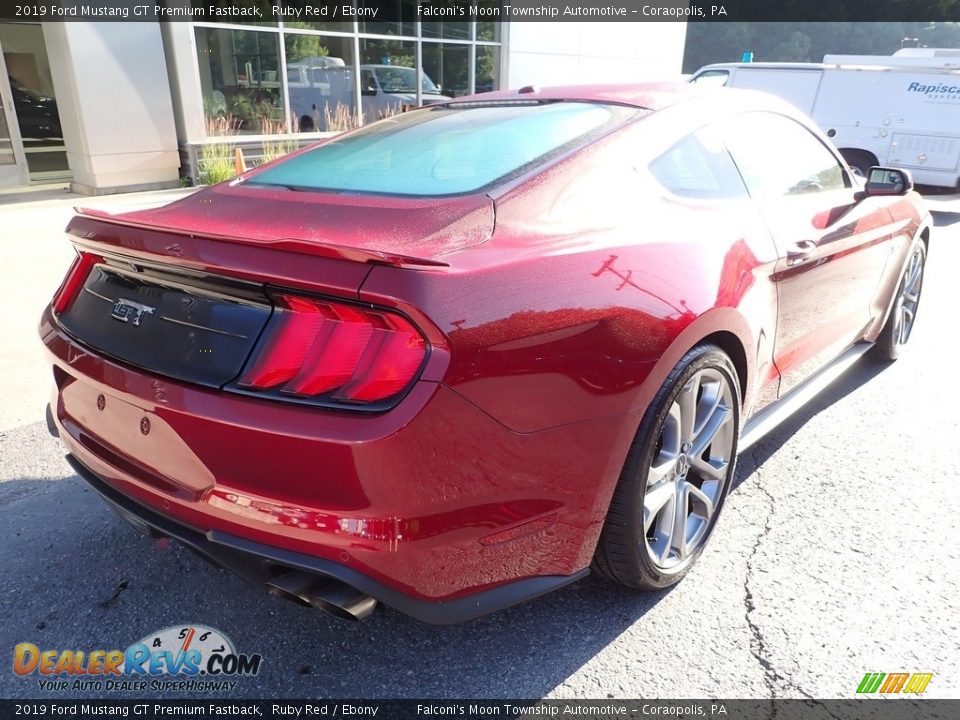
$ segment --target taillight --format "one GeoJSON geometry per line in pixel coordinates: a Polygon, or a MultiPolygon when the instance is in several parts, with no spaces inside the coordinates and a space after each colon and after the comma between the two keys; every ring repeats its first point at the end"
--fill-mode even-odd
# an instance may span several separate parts
{"type": "Polygon", "coordinates": [[[278,305],[265,337],[237,382],[239,387],[280,397],[320,400],[333,403],[368,404],[388,401],[406,390],[415,378],[426,356],[427,342],[408,320],[391,312],[315,298],[280,294],[273,297],[278,305]]]}
{"type": "Polygon", "coordinates": [[[79,293],[93,266],[103,260],[99,256],[86,252],[79,252],[72,264],[62,284],[55,294],[52,305],[54,313],[60,314],[67,310],[79,293]]]}

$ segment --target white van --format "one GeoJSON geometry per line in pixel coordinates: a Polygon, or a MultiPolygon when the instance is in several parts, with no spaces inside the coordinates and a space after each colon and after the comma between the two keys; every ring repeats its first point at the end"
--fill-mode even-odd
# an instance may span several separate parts
{"type": "Polygon", "coordinates": [[[960,49],[903,49],[891,56],[826,55],[823,63],[739,63],[707,65],[691,76],[690,82],[715,84],[765,91],[785,99],[813,118],[834,143],[851,166],[865,175],[869,166],[880,165],[908,168],[918,184],[957,187],[960,176],[960,49]]]}
{"type": "MultiPolygon", "coordinates": [[[[341,59],[333,57],[310,57],[286,66],[291,112],[300,131],[327,130],[326,122],[328,114],[333,116],[352,107],[355,90],[353,69],[341,59]]],[[[416,69],[400,66],[365,64],[360,66],[361,107],[365,122],[373,122],[384,116],[417,106],[416,69]]],[[[420,103],[426,105],[451,99],[441,93],[440,88],[422,71],[420,75],[421,84],[420,103]]]]}

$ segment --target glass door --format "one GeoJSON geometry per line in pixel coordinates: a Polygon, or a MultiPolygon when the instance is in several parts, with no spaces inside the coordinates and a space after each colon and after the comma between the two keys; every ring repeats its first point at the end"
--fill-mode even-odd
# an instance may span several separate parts
{"type": "Polygon", "coordinates": [[[0,23],[0,42],[13,108],[7,108],[7,117],[15,117],[31,182],[69,179],[70,175],[60,119],[42,29],[39,24],[19,23],[0,23]]]}
{"type": "Polygon", "coordinates": [[[28,184],[28,177],[26,166],[26,161],[16,124],[15,116],[12,111],[13,103],[11,89],[7,80],[2,54],[0,52],[0,187],[8,187],[28,184]]]}

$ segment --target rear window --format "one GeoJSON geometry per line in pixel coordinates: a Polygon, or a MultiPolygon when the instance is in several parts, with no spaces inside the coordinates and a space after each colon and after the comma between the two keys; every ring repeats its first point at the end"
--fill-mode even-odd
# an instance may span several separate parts
{"type": "Polygon", "coordinates": [[[258,185],[281,186],[297,189],[423,196],[459,194],[474,191],[530,169],[597,137],[637,115],[636,108],[580,102],[479,105],[465,104],[422,109],[384,120],[275,165],[255,175],[247,182],[258,185]]]}

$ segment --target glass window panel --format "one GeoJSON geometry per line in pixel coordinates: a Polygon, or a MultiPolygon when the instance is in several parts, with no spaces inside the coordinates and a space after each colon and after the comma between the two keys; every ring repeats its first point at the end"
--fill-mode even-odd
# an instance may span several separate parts
{"type": "Polygon", "coordinates": [[[444,38],[466,40],[470,40],[470,22],[429,21],[422,21],[421,30],[422,37],[429,38],[444,38]]]}
{"type": "Polygon", "coordinates": [[[757,197],[772,197],[798,195],[840,189],[846,186],[847,180],[842,167],[834,156],[816,136],[796,121],[780,115],[756,112],[742,114],[723,126],[723,137],[752,196],[757,197]]]}
{"type": "Polygon", "coordinates": [[[501,48],[497,46],[476,46],[475,92],[486,92],[500,89],[500,66],[501,48]]]}
{"type": "Polygon", "coordinates": [[[353,29],[353,21],[296,21],[284,20],[284,29],[298,29],[352,33],[353,29]]]}
{"type": "Polygon", "coordinates": [[[271,26],[277,26],[277,22],[273,18],[272,6],[279,4],[276,0],[190,0],[191,6],[202,10],[204,15],[195,19],[201,19],[205,22],[218,22],[234,24],[271,26]],[[255,10],[259,9],[259,17],[252,14],[239,14],[239,12],[255,10]]]}
{"type": "MultiPolygon", "coordinates": [[[[478,21],[476,31],[476,39],[484,41],[500,42],[501,38],[501,26],[500,22],[492,21],[478,21]]],[[[500,18],[504,18],[501,0],[478,0],[477,4],[479,12],[479,17],[484,17],[484,9],[499,8],[499,15],[492,15],[487,17],[500,18]]]]}
{"type": "Polygon", "coordinates": [[[267,128],[284,122],[281,88],[278,34],[264,31],[203,28],[196,29],[197,49],[204,108],[209,130],[211,123],[224,122],[242,134],[260,134],[267,128]]]}
{"type": "Polygon", "coordinates": [[[470,45],[447,44],[424,42],[422,46],[423,73],[439,88],[439,92],[448,97],[457,97],[469,94],[469,81],[470,45]]]}
{"type": "Polygon", "coordinates": [[[650,171],[664,187],[676,195],[683,197],[702,199],[724,199],[747,198],[748,194],[736,166],[722,142],[707,131],[700,131],[684,138],[650,164],[650,171]]]}
{"type": "MultiPolygon", "coordinates": [[[[411,107],[416,107],[416,42],[408,41],[360,38],[361,104],[365,122],[371,122],[411,107]]],[[[422,95],[425,101],[440,99],[439,90],[430,78],[421,76],[422,95]]]]}
{"type": "Polygon", "coordinates": [[[297,131],[306,132],[348,129],[356,124],[355,64],[352,38],[285,33],[286,70],[292,126],[297,131]]]}
{"type": "Polygon", "coordinates": [[[584,144],[637,115],[635,109],[589,103],[561,103],[543,104],[469,105],[425,109],[399,115],[328,142],[307,153],[287,159],[252,177],[250,183],[308,189],[427,196],[447,195],[474,191],[526,170],[532,170],[564,152],[584,144]]]}
{"type": "MultiPolygon", "coordinates": [[[[41,24],[0,23],[0,46],[2,46],[14,107],[28,167],[30,174],[57,173],[65,176],[69,171],[63,139],[62,126],[41,24]]],[[[7,128],[2,135],[9,137],[7,128]]]]}
{"type": "Polygon", "coordinates": [[[416,36],[416,22],[419,18],[417,12],[418,0],[371,0],[367,2],[363,0],[357,0],[356,5],[360,8],[368,7],[379,8],[379,15],[385,15],[395,19],[390,21],[361,21],[358,26],[361,33],[388,35],[416,36]]]}

